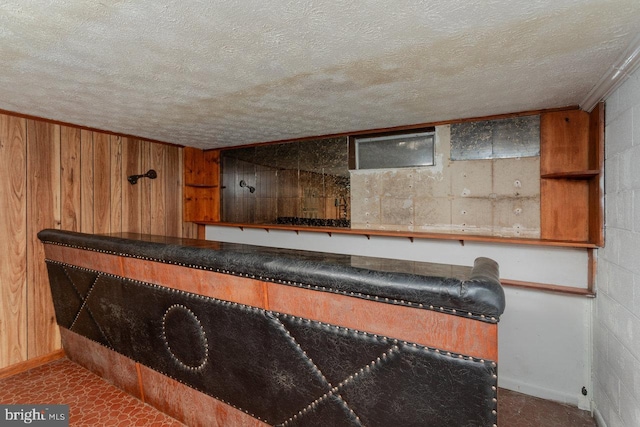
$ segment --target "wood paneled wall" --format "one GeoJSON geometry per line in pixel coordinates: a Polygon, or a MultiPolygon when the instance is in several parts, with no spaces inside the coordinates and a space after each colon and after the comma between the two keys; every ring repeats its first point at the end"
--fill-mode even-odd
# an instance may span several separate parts
{"type": "Polygon", "coordinates": [[[50,353],[61,347],[44,262],[43,245],[37,240],[36,233],[45,227],[93,233],[137,232],[197,238],[197,226],[182,221],[182,148],[55,124],[43,121],[0,114],[0,368],[50,353]],[[144,173],[151,168],[158,172],[157,180],[141,179],[136,186],[127,181],[127,175],[144,173]]]}

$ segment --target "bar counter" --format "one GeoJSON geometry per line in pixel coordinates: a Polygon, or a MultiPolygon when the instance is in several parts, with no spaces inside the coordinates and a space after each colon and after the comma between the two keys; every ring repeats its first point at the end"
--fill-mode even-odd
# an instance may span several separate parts
{"type": "Polygon", "coordinates": [[[190,425],[377,426],[400,425],[467,425],[490,426],[497,425],[497,326],[506,305],[495,261],[479,257],[473,266],[459,266],[282,249],[137,234],[95,235],[43,229],[39,234],[45,249],[53,299],[65,351],[70,358],[100,374],[131,393],[190,425]],[[206,407],[197,411],[194,402],[206,407]]]}

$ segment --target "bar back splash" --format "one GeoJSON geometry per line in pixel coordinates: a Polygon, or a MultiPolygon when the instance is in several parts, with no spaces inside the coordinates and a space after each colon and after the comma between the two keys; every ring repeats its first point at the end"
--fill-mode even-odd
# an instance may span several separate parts
{"type": "Polygon", "coordinates": [[[56,316],[67,356],[189,425],[370,426],[463,426],[493,426],[497,424],[497,324],[506,304],[495,261],[478,257],[473,267],[447,265],[321,253],[136,234],[96,235],[45,229],[39,233],[45,252],[56,316]]]}

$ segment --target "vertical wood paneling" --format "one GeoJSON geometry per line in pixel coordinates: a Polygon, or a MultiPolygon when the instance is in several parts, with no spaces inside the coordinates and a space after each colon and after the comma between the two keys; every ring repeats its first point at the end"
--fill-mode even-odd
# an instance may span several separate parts
{"type": "Polygon", "coordinates": [[[110,216],[111,208],[110,206],[111,198],[104,196],[109,194],[111,187],[110,142],[109,135],[101,133],[94,132],[93,138],[94,160],[94,185],[93,189],[94,193],[94,233],[109,233],[111,221],[110,216]]]}
{"type": "Polygon", "coordinates": [[[111,232],[118,232],[122,230],[122,193],[123,185],[128,185],[126,179],[123,183],[122,162],[122,137],[112,135],[110,138],[110,145],[111,149],[110,154],[110,163],[111,171],[110,176],[111,180],[110,197],[110,208],[111,232]]]}
{"type": "Polygon", "coordinates": [[[26,120],[0,114],[0,284],[0,368],[26,360],[27,356],[27,276],[26,253],[27,238],[26,211],[26,120]]]}
{"type": "Polygon", "coordinates": [[[151,192],[149,209],[150,213],[150,234],[165,235],[167,231],[166,216],[166,198],[168,182],[166,159],[167,146],[159,144],[151,144],[149,152],[150,165],[144,170],[155,169],[158,173],[158,178],[155,180],[149,180],[150,188],[151,192]]]}
{"type": "MultiPolygon", "coordinates": [[[[204,152],[204,166],[207,178],[206,179],[206,183],[213,186],[209,190],[206,198],[207,200],[207,207],[208,217],[210,221],[220,221],[220,150],[208,150],[204,152]]],[[[200,231],[199,238],[203,238],[203,234],[204,227],[200,227],[200,231]]]]}
{"type": "Polygon", "coordinates": [[[81,132],[79,129],[61,125],[60,162],[61,186],[62,207],[61,220],[61,228],[65,230],[76,231],[80,231],[81,195],[81,132]]]}
{"type": "Polygon", "coordinates": [[[183,222],[183,237],[187,238],[191,238],[195,239],[198,238],[198,224],[191,222],[183,222]]]}
{"type": "Polygon", "coordinates": [[[124,138],[40,121],[0,115],[0,368],[53,352],[61,348],[46,271],[42,246],[36,235],[42,228],[61,228],[66,230],[102,233],[127,231],[138,232],[145,230],[158,234],[198,236],[198,225],[182,223],[182,148],[124,138]],[[150,168],[156,169],[159,178],[150,183],[146,178],[133,187],[126,179],[127,175],[145,173],[150,168]],[[141,184],[146,181],[147,188],[143,193],[141,184]]]}
{"type": "Polygon", "coordinates": [[[33,120],[27,120],[27,261],[28,265],[27,276],[27,296],[28,300],[27,331],[28,357],[36,357],[49,353],[61,344],[55,317],[44,259],[44,248],[35,235],[44,228],[60,228],[60,126],[33,120]]]}
{"type": "MultiPolygon", "coordinates": [[[[183,195],[184,199],[183,208],[183,218],[189,221],[196,220],[200,205],[194,185],[196,185],[203,178],[199,175],[202,169],[203,157],[203,151],[195,148],[187,147],[183,150],[184,172],[184,178],[185,186],[183,195]]],[[[187,232],[191,229],[187,227],[183,232],[187,232]]]]}
{"type": "Polygon", "coordinates": [[[80,232],[92,233],[94,229],[94,220],[93,216],[94,206],[94,180],[93,176],[94,172],[93,132],[84,130],[81,130],[81,211],[80,232]]]}
{"type": "Polygon", "coordinates": [[[123,138],[123,151],[122,156],[123,160],[122,179],[123,186],[122,213],[122,231],[127,232],[142,232],[141,213],[141,185],[132,185],[128,183],[127,178],[129,175],[140,174],[141,166],[141,145],[139,140],[131,138],[123,138]]]}
{"type": "MultiPolygon", "coordinates": [[[[182,215],[182,236],[186,238],[197,238],[203,235],[204,231],[204,226],[200,227],[196,224],[188,221],[202,220],[214,212],[210,207],[209,199],[216,196],[205,187],[208,185],[216,185],[218,181],[219,168],[215,168],[215,172],[208,169],[207,162],[211,162],[211,166],[219,165],[219,150],[205,157],[205,153],[201,150],[194,148],[187,147],[182,150],[183,164],[183,175],[184,183],[182,196],[184,201],[182,215]],[[205,185],[203,194],[201,195],[198,190],[200,185],[205,185]]],[[[216,197],[218,201],[220,197],[216,197]]]]}
{"type": "Polygon", "coordinates": [[[182,187],[182,178],[183,150],[172,146],[166,146],[166,160],[164,174],[166,177],[166,201],[165,205],[166,225],[166,235],[171,236],[182,236],[182,212],[183,210],[182,203],[175,203],[173,198],[177,197],[181,202],[183,198],[182,187]]]}
{"type": "MultiPolygon", "coordinates": [[[[219,185],[220,173],[220,150],[214,150],[204,151],[188,147],[183,150],[184,155],[185,167],[183,194],[184,205],[183,216],[184,221],[220,221],[220,189],[219,185]]],[[[242,205],[237,205],[238,212],[245,212],[249,209],[242,205]]],[[[249,182],[255,182],[255,173],[253,173],[252,178],[249,182]]],[[[232,190],[233,186],[227,186],[226,191],[232,190]]],[[[249,222],[241,220],[237,222],[249,222]]]]}
{"type": "MultiPolygon", "coordinates": [[[[137,185],[140,186],[141,196],[140,207],[141,219],[141,232],[147,234],[151,234],[151,209],[153,188],[158,179],[155,180],[144,178],[139,180],[137,185]]],[[[140,155],[141,167],[136,174],[143,174],[153,167],[150,152],[150,143],[147,141],[140,141],[141,150],[140,155]]]]}

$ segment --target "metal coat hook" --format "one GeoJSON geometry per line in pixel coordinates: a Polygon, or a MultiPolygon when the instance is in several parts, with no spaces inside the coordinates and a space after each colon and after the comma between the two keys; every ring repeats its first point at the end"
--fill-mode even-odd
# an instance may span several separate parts
{"type": "Polygon", "coordinates": [[[255,187],[245,184],[247,183],[243,180],[242,179],[239,183],[240,187],[244,188],[248,188],[251,194],[255,192],[255,187]]]}
{"type": "Polygon", "coordinates": [[[149,171],[144,174],[138,175],[131,175],[127,178],[130,183],[130,184],[135,185],[138,181],[139,178],[148,178],[153,179],[157,178],[157,174],[155,170],[151,169],[149,171]]]}

